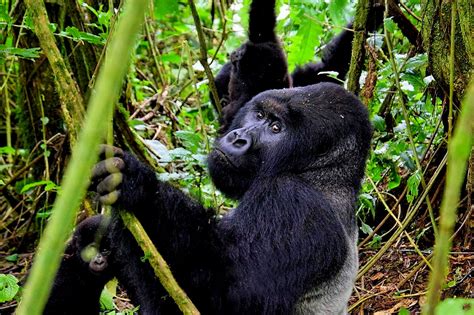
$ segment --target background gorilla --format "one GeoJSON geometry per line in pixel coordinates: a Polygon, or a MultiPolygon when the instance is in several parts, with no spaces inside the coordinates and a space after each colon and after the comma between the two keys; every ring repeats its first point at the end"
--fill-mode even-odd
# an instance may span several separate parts
{"type": "MultiPolygon", "coordinates": [[[[286,56],[275,32],[276,21],[275,6],[275,0],[252,0],[249,15],[249,40],[231,54],[231,61],[225,64],[215,78],[216,89],[223,108],[221,120],[221,132],[226,132],[235,114],[246,102],[259,93],[267,90],[311,85],[322,82],[329,82],[340,83],[340,80],[344,80],[349,69],[354,33],[351,23],[336,37],[331,40],[324,48],[322,52],[322,60],[317,63],[310,63],[304,66],[297,67],[290,76],[288,72],[288,68],[286,56]],[[320,72],[338,72],[337,80],[327,75],[320,72]]],[[[369,12],[367,30],[371,32],[377,30],[383,21],[384,6],[375,3],[369,12]]],[[[210,99],[214,101],[211,94],[210,99]]]]}
{"type": "MultiPolygon", "coordinates": [[[[211,175],[217,187],[226,194],[240,201],[239,205],[218,221],[214,211],[205,208],[179,190],[157,179],[154,172],[132,156],[117,148],[113,148],[113,156],[98,163],[94,171],[94,178],[102,203],[115,203],[136,215],[159,250],[168,262],[177,280],[203,314],[339,314],[345,311],[358,266],[356,242],[357,232],[354,207],[363,174],[371,136],[371,129],[366,110],[357,98],[336,84],[323,83],[312,86],[263,92],[251,100],[236,115],[227,133],[217,140],[208,160],[211,175]],[[109,163],[117,167],[110,173],[109,163]]],[[[168,314],[179,311],[163,290],[149,265],[139,259],[144,255],[130,234],[123,227],[120,220],[114,220],[111,230],[110,238],[117,276],[135,303],[141,306],[140,311],[145,314],[168,314]]]]}
{"type": "Polygon", "coordinates": [[[275,33],[276,20],[275,7],[275,0],[253,0],[250,7],[249,16],[248,40],[230,55],[231,61],[223,66],[222,70],[216,77],[216,86],[219,97],[224,105],[221,120],[221,131],[225,132],[236,112],[248,101],[254,96],[263,91],[273,89],[287,88],[291,86],[285,54],[275,33]]]}
{"type": "Polygon", "coordinates": [[[67,246],[48,301],[44,310],[44,314],[97,314],[100,308],[99,301],[100,295],[104,286],[113,276],[113,272],[108,262],[109,254],[108,242],[105,238],[101,243],[101,246],[97,246],[100,235],[106,233],[105,229],[101,234],[101,226],[102,216],[98,215],[89,218],[81,222],[77,227],[72,237],[67,246]],[[87,259],[87,252],[92,252],[84,249],[92,246],[96,249],[92,259],[87,259]]]}

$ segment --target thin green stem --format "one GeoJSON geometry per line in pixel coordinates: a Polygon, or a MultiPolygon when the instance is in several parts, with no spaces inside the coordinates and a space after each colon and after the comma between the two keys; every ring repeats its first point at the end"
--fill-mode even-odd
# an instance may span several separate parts
{"type": "MultiPolygon", "coordinates": [[[[392,70],[394,73],[395,82],[397,87],[397,92],[399,93],[398,100],[400,104],[405,122],[406,122],[406,129],[413,155],[417,169],[420,173],[421,184],[423,189],[427,187],[420,161],[417,153],[416,146],[414,141],[410,123],[410,118],[404,100],[399,77],[399,73],[395,59],[393,55],[393,47],[390,34],[384,24],[384,32],[388,50],[389,54],[389,60],[392,67],[392,70]]],[[[435,218],[433,209],[428,194],[425,199],[433,229],[435,236],[436,236],[438,232],[435,218]]],[[[386,9],[385,16],[388,16],[388,4],[387,0],[385,2],[386,9]]]]}
{"type": "Polygon", "coordinates": [[[451,23],[450,46],[450,50],[449,73],[449,99],[448,122],[448,143],[450,140],[452,135],[453,121],[453,103],[454,81],[454,60],[455,38],[455,30],[456,22],[455,24],[456,16],[456,0],[453,0],[451,6],[451,23]]]}

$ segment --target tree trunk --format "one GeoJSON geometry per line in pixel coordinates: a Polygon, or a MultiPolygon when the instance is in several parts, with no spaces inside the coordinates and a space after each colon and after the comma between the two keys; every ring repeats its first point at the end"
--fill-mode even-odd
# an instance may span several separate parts
{"type": "MultiPolygon", "coordinates": [[[[440,87],[449,95],[450,59],[451,35],[451,10],[453,1],[439,0],[441,1],[424,0],[422,4],[424,15],[422,18],[422,34],[423,46],[428,55],[429,67],[433,76],[437,81],[440,87]]],[[[457,4],[455,21],[454,76],[454,90],[453,97],[455,105],[459,105],[463,95],[472,75],[472,71],[474,64],[474,20],[473,18],[474,12],[472,0],[454,0],[457,4]]]]}

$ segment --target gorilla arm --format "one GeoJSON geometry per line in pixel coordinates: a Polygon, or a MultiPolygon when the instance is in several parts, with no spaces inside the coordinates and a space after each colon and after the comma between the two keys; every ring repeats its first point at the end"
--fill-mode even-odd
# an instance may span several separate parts
{"type": "MultiPolygon", "coordinates": [[[[178,189],[159,181],[154,172],[131,155],[115,147],[103,146],[100,153],[103,158],[109,153],[114,155],[98,163],[93,172],[93,185],[99,194],[102,203],[117,205],[127,211],[134,213],[145,229],[151,239],[170,266],[175,277],[180,285],[192,298],[198,295],[209,299],[209,284],[216,272],[210,272],[218,262],[215,233],[214,212],[205,208],[178,189]]],[[[117,277],[125,287],[133,302],[140,305],[141,313],[152,314],[161,312],[172,313],[177,309],[172,300],[164,302],[161,298],[167,295],[155,277],[152,268],[141,259],[144,255],[131,235],[123,226],[121,220],[115,219],[112,224],[111,242],[118,270],[117,277]],[[170,308],[163,309],[163,305],[170,308]]],[[[201,311],[200,305],[196,304],[201,311]]]]}

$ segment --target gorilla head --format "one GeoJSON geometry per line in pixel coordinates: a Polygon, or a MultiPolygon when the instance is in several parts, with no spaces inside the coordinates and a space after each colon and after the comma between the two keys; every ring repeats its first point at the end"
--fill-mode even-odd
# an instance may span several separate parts
{"type": "MultiPolygon", "coordinates": [[[[66,250],[66,253],[77,259],[78,264],[83,265],[84,270],[89,270],[92,274],[106,278],[110,276],[107,274],[111,272],[107,269],[109,266],[108,257],[110,253],[108,241],[105,237],[102,241],[102,234],[106,231],[101,231],[102,220],[105,218],[101,216],[94,216],[83,221],[78,225],[71,241],[66,250]],[[100,243],[100,246],[96,245],[100,243]]],[[[108,226],[104,222],[104,227],[108,226]]]]}
{"type": "Polygon", "coordinates": [[[215,146],[208,159],[210,173],[217,188],[232,198],[240,199],[257,178],[269,176],[281,176],[285,174],[299,174],[313,183],[324,181],[325,185],[334,182],[344,182],[358,189],[363,172],[371,136],[371,130],[366,109],[356,97],[339,86],[331,83],[322,83],[311,86],[263,92],[252,99],[238,112],[227,133],[216,140],[215,146]]]}

